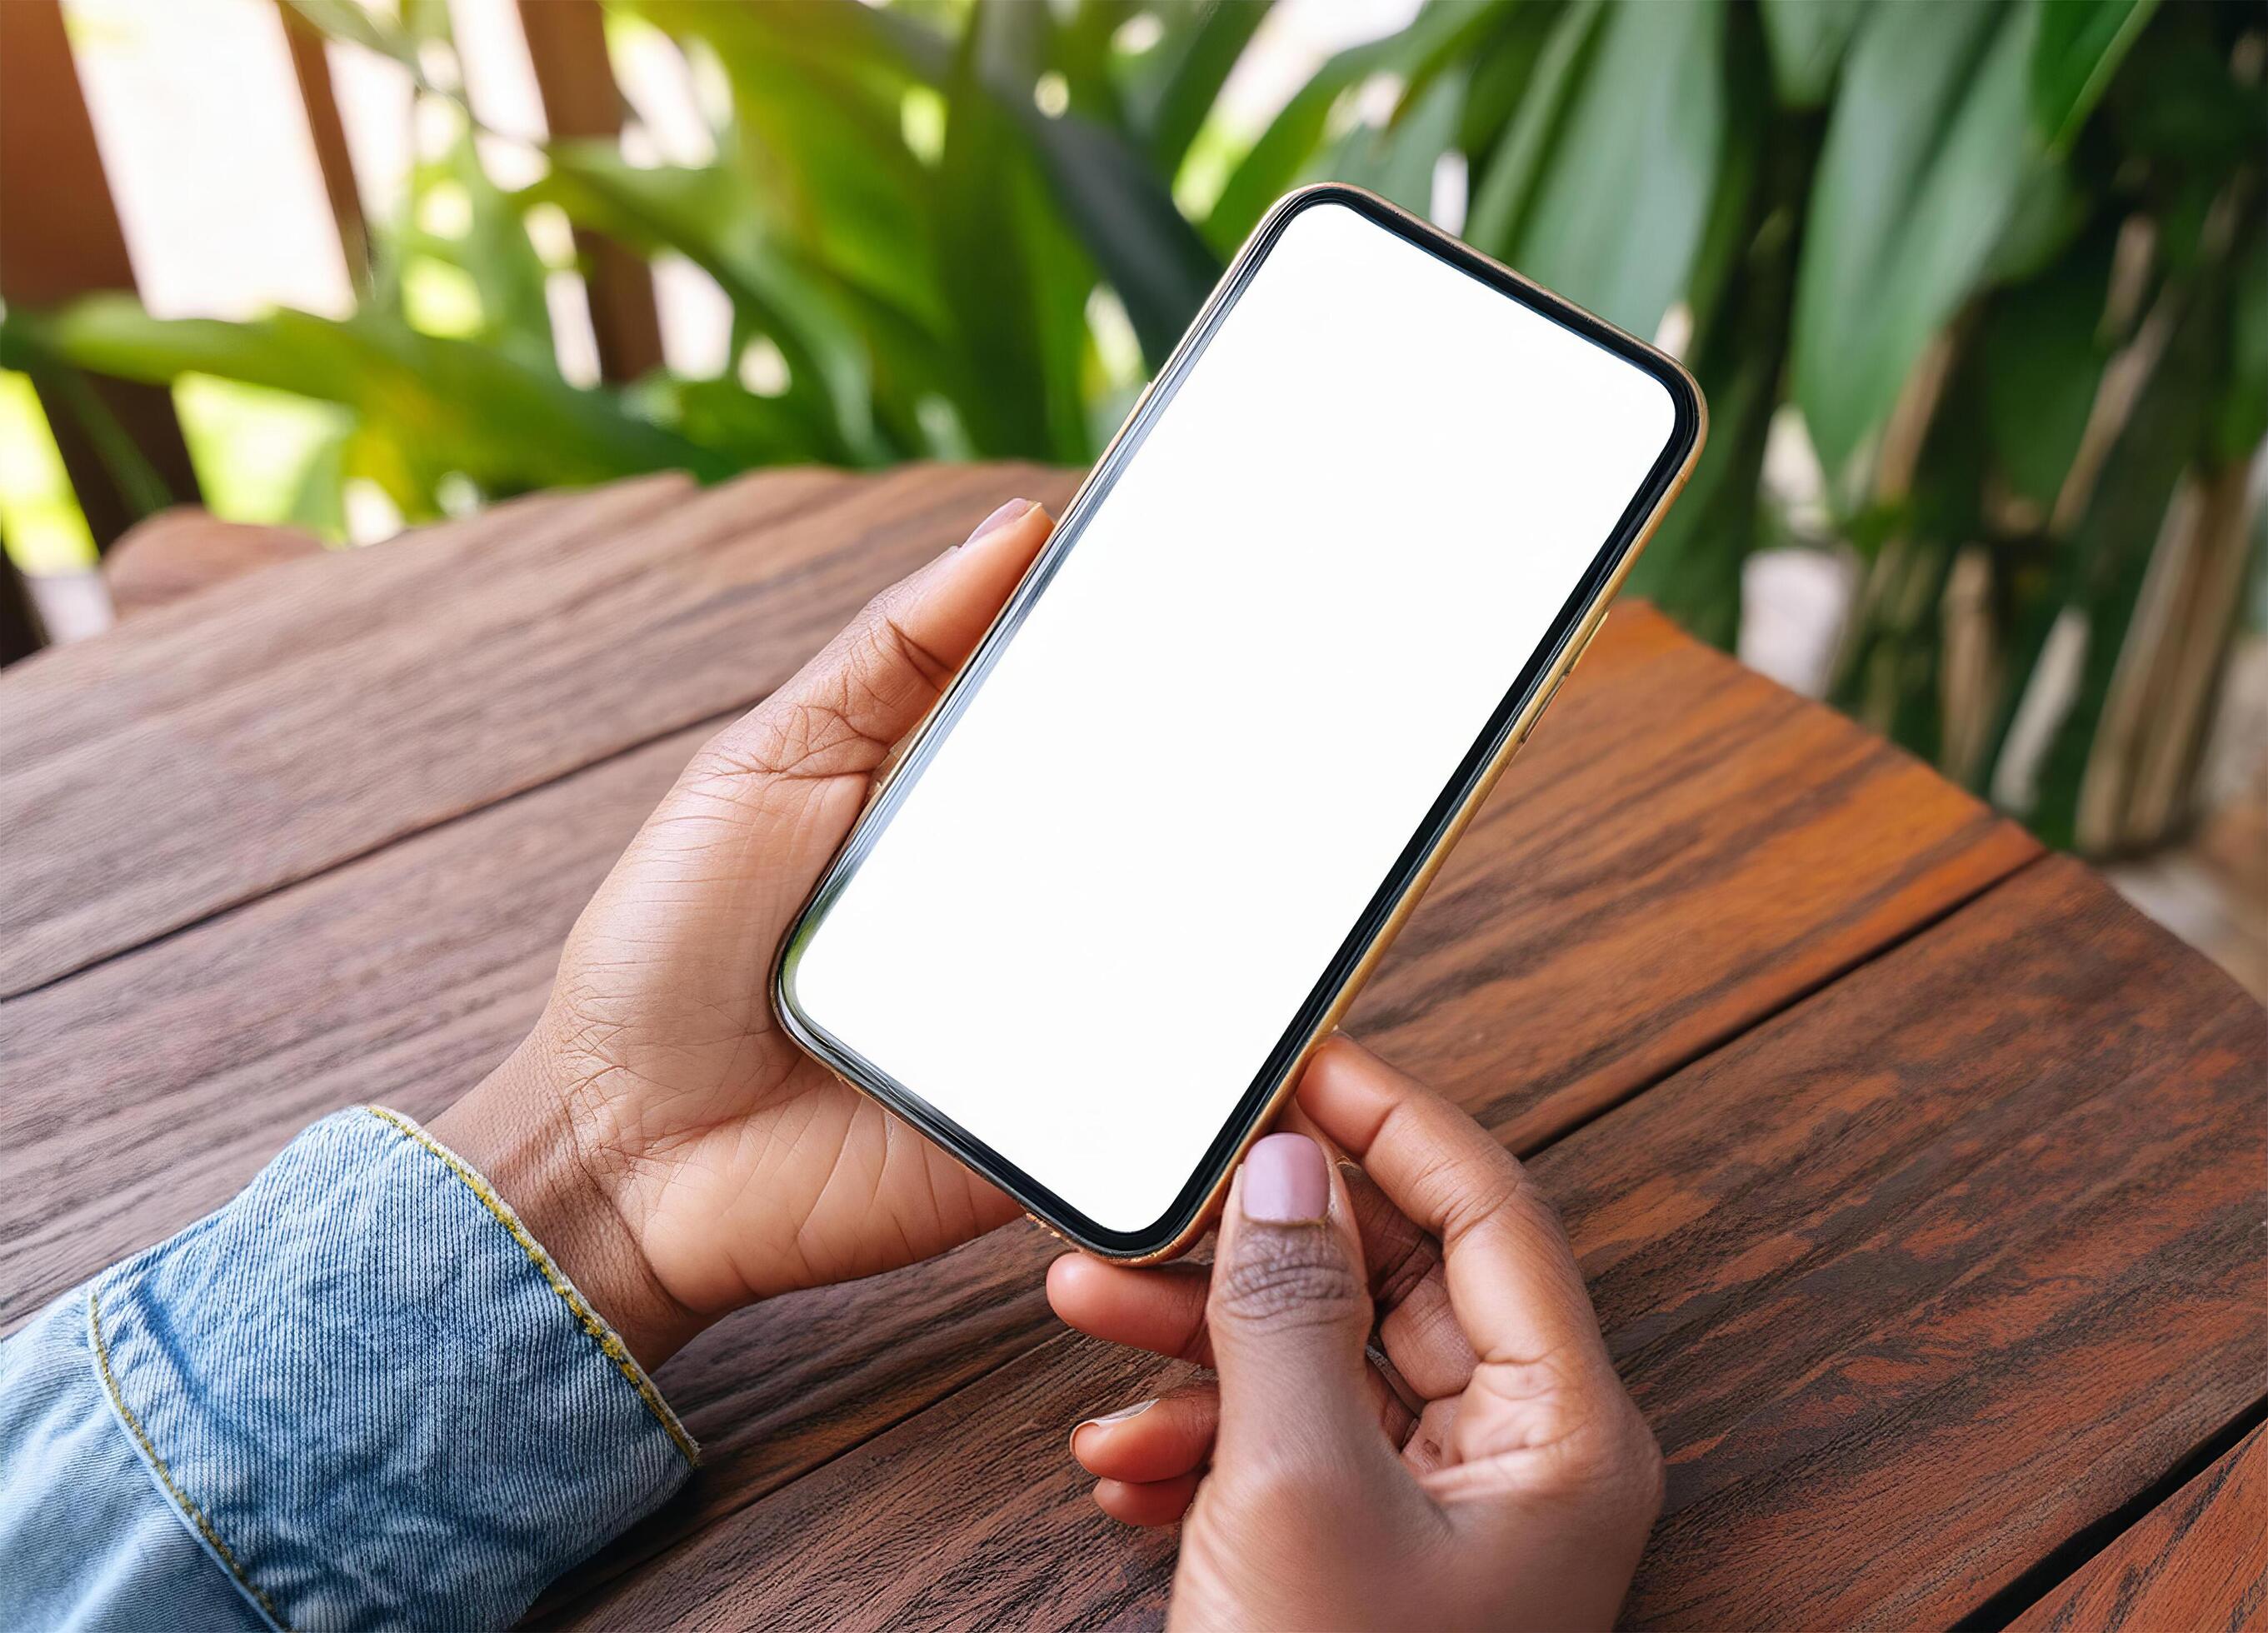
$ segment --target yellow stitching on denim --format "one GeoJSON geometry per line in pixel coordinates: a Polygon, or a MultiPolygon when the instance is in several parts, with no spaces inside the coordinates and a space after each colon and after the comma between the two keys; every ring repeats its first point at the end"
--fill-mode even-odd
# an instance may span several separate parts
{"type": "Polygon", "coordinates": [[[113,1373],[99,1314],[99,1293],[90,1289],[88,1305],[90,1328],[95,1350],[99,1373],[113,1407],[149,1462],[166,1492],[219,1557],[237,1582],[250,1594],[276,1626],[290,1633],[291,1629],[267,1594],[253,1583],[202,1511],[180,1490],[133,1411],[125,1401],[113,1373]]]}
{"type": "Polygon", "coordinates": [[[491,1215],[505,1228],[590,1336],[630,1383],[691,1466],[699,1466],[699,1451],[620,1338],[585,1303],[542,1248],[482,1177],[416,1126],[385,1108],[372,1105],[363,1108],[435,1156],[471,1189],[491,1215]]]}

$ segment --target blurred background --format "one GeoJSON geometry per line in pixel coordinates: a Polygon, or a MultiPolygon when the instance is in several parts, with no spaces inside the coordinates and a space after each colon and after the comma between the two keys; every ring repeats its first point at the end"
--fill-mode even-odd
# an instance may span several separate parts
{"type": "Polygon", "coordinates": [[[2059,844],[2104,861],[2134,899],[2268,995],[2268,8],[2228,0],[0,0],[0,660],[100,629],[115,614],[116,542],[144,518],[181,503],[350,548],[523,491],[679,467],[711,480],[758,467],[1021,456],[1077,467],[1093,459],[1260,214],[1287,188],[1329,177],[1367,185],[1687,361],[1712,401],[1708,452],[1631,584],[1695,632],[1870,724],[2059,844]]]}

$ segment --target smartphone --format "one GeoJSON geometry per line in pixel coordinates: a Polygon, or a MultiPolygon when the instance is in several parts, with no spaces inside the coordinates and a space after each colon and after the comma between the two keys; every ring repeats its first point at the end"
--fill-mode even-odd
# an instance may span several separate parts
{"type": "Polygon", "coordinates": [[[1204,1231],[1242,1151],[1265,1127],[1602,618],[1608,599],[1694,463],[1705,430],[1701,395],[1674,361],[1371,195],[1328,184],[1283,199],[1261,224],[1064,513],[1042,554],[884,780],[783,945],[772,995],[781,1022],[809,1053],[958,1156],[1054,1231],[1089,1252],[1138,1263],[1178,1253],[1204,1231]]]}

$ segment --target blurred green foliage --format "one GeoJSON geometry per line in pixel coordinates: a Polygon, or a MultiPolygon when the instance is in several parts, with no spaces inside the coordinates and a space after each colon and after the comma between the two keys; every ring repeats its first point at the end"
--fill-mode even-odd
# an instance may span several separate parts
{"type": "MultiPolygon", "coordinates": [[[[375,482],[411,519],[477,498],[673,466],[711,478],[763,464],[1011,457],[1090,460],[1268,204],[1302,180],[1340,178],[1427,214],[1444,176],[1462,178],[1464,234],[1480,247],[1641,335],[1668,327],[1712,405],[1703,466],[1640,564],[1638,586],[1703,635],[1731,642],[1749,555],[1790,540],[1854,548],[1864,580],[1834,687],[1837,700],[1979,788],[2012,798],[2050,838],[2110,849],[2137,837],[2124,770],[2102,770],[2104,722],[2188,650],[2226,643],[2238,596],[2190,594],[2251,548],[2244,505],[2178,500],[2232,491],[2268,428],[2267,26],[2256,0],[1429,0],[1405,30],[1327,60],[1263,129],[1239,135],[1217,116],[1224,85],[1268,15],[1266,0],[618,1],[615,26],[659,29],[730,91],[705,166],[634,166],[613,143],[550,143],[541,180],[509,194],[490,181],[450,75],[446,6],[412,0],[385,18],[349,0],[293,0],[331,34],[396,58],[456,118],[454,144],[420,163],[356,315],[341,322],[285,312],[254,322],[158,321],[117,298],[6,319],[0,362],[64,364],[136,379],[233,380],[336,405],[334,426],[306,450],[307,514],[335,513],[340,483],[375,482]],[[531,214],[556,209],[577,227],[701,266],[731,299],[733,368],[580,389],[561,377],[531,214]],[[1789,506],[1765,460],[1800,434],[1815,453],[1825,502],[1789,506]],[[2076,626],[2084,656],[2061,666],[2060,705],[2025,729],[2058,628],[2076,626]]],[[[2211,704],[2168,680],[2190,762],[2211,704]]]]}

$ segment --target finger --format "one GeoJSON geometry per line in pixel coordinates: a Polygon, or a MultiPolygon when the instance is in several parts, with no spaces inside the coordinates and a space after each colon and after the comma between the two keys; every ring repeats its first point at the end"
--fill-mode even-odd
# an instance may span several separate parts
{"type": "Polygon", "coordinates": [[[1204,1319],[1211,1267],[1183,1262],[1140,1269],[1116,1264],[1076,1253],[1061,1256],[1050,1265],[1047,1278],[1048,1297],[1057,1316],[1068,1324],[1094,1337],[1206,1366],[1213,1364],[1204,1319]]]}
{"type": "Polygon", "coordinates": [[[1462,1392],[1470,1381],[1476,1358],[1451,1305],[1440,1245],[1398,1209],[1378,1185],[1351,1159],[1343,1160],[1342,1176],[1359,1222],[1373,1295],[1383,1313],[1378,1329],[1378,1344],[1419,1402],[1441,1400],[1462,1392]]]}
{"type": "Polygon", "coordinates": [[[1319,1048],[1302,1078],[1299,1099],[1308,1114],[1359,1163],[1405,1217],[1441,1241],[1449,1300],[1476,1356],[1483,1362],[1561,1363],[1575,1360],[1604,1367],[1606,1354],[1580,1269],[1555,1212],[1530,1184],[1518,1161],[1462,1110],[1342,1036],[1319,1048]]]}
{"type": "Polygon", "coordinates": [[[1219,1419],[1219,1393],[1209,1384],[1171,1392],[1163,1397],[1081,1423],[1071,1431],[1071,1446],[1074,1458],[1091,1474],[1128,1483],[1145,1483],[1169,1479],[1200,1469],[1210,1460],[1219,1419]]]}
{"type": "MultiPolygon", "coordinates": [[[[1378,1335],[1387,1357],[1418,1400],[1433,1399],[1463,1389],[1475,1359],[1449,1306],[1438,1244],[1407,1218],[1356,1166],[1343,1163],[1340,1175],[1351,1203],[1373,1298],[1384,1312],[1378,1335]]],[[[1188,1262],[1136,1269],[1076,1254],[1062,1256],[1049,1267],[1048,1297],[1060,1319],[1093,1336],[1202,1365],[1213,1365],[1204,1319],[1210,1268],[1188,1262]]],[[[1305,1118],[1285,1119],[1293,1128],[1313,1127],[1305,1118]]]]}
{"type": "Polygon", "coordinates": [[[1176,1524],[1189,1506],[1200,1478],[1193,1473],[1148,1484],[1133,1484],[1107,1478],[1096,1483],[1094,1498],[1106,1514],[1126,1524],[1147,1527],[1160,1527],[1176,1524]]]}
{"type": "Polygon", "coordinates": [[[917,724],[984,633],[1048,536],[1052,521],[1036,503],[1013,499],[983,519],[968,539],[875,597],[833,641],[768,699],[733,724],[708,746],[712,761],[753,774],[811,779],[870,774],[917,724]]]}
{"type": "Polygon", "coordinates": [[[1252,1145],[1232,1183],[1212,1272],[1207,1320],[1219,1381],[1222,1416],[1214,1462],[1225,1475],[1294,1473],[1321,1486],[1391,1455],[1381,1432],[1364,1351],[1373,1317],[1360,1251],[1343,1186],[1320,1145],[1302,1134],[1276,1134],[1252,1145]]]}

